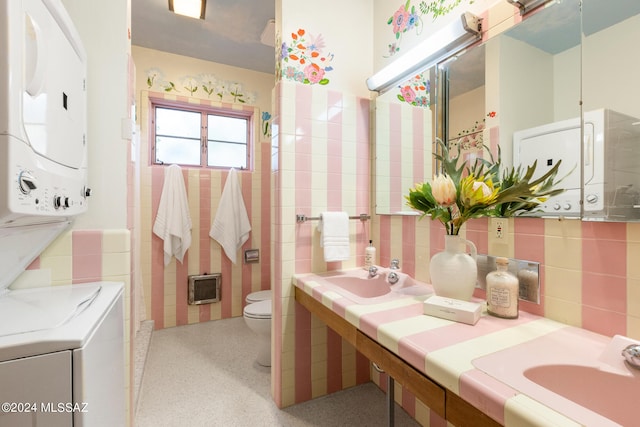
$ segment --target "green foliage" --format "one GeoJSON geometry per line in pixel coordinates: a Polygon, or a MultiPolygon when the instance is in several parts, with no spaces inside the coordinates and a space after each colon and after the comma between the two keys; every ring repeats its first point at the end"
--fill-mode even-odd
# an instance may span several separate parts
{"type": "Polygon", "coordinates": [[[437,219],[445,225],[448,234],[457,234],[463,223],[472,218],[489,217],[509,217],[532,211],[549,198],[562,193],[564,189],[555,188],[565,178],[557,179],[557,175],[561,161],[540,177],[534,180],[537,162],[524,168],[520,166],[507,168],[501,174],[501,151],[498,147],[498,158],[496,162],[486,147],[489,159],[476,159],[473,164],[460,160],[460,151],[452,158],[446,145],[437,138],[434,157],[442,166],[443,173],[451,178],[456,188],[456,204],[449,207],[440,206],[433,195],[433,189],[429,183],[418,184],[410,190],[406,199],[409,206],[421,212],[422,216],[431,215],[432,220],[437,219]],[[484,185],[491,195],[474,194],[471,189],[476,185],[484,185]]]}
{"type": "MultiPolygon", "coordinates": [[[[453,1],[449,4],[446,4],[448,0],[433,0],[429,2],[425,1],[421,1],[419,5],[420,10],[422,15],[428,14],[432,15],[434,20],[439,17],[445,15],[449,13],[456,7],[461,4],[463,0],[457,0],[453,1]]],[[[473,4],[475,0],[469,0],[469,4],[473,4]]]]}

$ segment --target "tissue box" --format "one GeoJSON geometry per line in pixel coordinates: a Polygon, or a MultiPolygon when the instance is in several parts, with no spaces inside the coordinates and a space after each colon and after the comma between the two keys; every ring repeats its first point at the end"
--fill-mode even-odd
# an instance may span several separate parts
{"type": "Polygon", "coordinates": [[[469,302],[455,299],[437,296],[433,296],[424,301],[424,314],[459,322],[465,323],[473,325],[479,320],[482,309],[482,303],[469,302]]]}

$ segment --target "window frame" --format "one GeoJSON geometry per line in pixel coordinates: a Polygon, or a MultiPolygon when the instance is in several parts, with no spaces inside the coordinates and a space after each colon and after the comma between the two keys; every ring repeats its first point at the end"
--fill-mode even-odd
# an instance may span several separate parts
{"type": "Polygon", "coordinates": [[[255,110],[254,108],[235,109],[203,104],[200,104],[177,100],[169,100],[161,98],[149,97],[149,107],[150,111],[149,126],[149,159],[150,165],[155,165],[159,166],[173,164],[170,162],[156,162],[156,108],[161,108],[189,112],[195,112],[200,114],[200,164],[178,164],[188,168],[201,168],[223,170],[228,170],[233,167],[208,165],[208,116],[210,115],[233,118],[237,118],[246,120],[247,127],[246,144],[246,167],[237,166],[236,169],[253,171],[253,151],[256,145],[254,128],[255,110]]]}

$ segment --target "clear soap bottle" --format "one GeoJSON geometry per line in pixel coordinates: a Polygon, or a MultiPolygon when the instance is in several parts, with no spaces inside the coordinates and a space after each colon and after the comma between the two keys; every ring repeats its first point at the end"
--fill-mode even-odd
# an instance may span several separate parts
{"type": "Polygon", "coordinates": [[[525,300],[538,303],[539,299],[539,281],[538,270],[535,263],[529,263],[526,267],[519,270],[517,276],[519,283],[519,296],[525,300]]]}
{"type": "Polygon", "coordinates": [[[372,266],[375,265],[376,255],[376,249],[373,245],[371,240],[369,241],[369,245],[365,250],[364,269],[368,269],[372,266]]]}
{"type": "Polygon", "coordinates": [[[518,279],[508,271],[508,259],[503,257],[498,257],[496,260],[497,269],[487,274],[486,283],[487,311],[491,315],[503,318],[514,319],[518,317],[518,300],[519,294],[518,279]]]}

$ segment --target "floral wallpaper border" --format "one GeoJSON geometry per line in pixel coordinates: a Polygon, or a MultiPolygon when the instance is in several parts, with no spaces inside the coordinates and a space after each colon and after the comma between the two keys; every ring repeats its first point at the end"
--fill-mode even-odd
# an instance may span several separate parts
{"type": "Polygon", "coordinates": [[[216,97],[221,101],[254,104],[258,95],[253,92],[245,90],[241,83],[233,81],[228,81],[216,78],[213,74],[202,74],[198,76],[185,76],[180,79],[178,83],[165,79],[162,71],[156,67],[147,71],[147,85],[149,89],[161,90],[165,92],[171,92],[184,93],[193,96],[200,91],[205,94],[209,98],[216,97]]]}
{"type": "Polygon", "coordinates": [[[484,131],[486,127],[486,117],[494,118],[498,115],[496,111],[491,111],[480,121],[475,121],[474,125],[467,129],[462,130],[457,136],[449,140],[449,143],[452,150],[467,151],[482,151],[484,147],[484,131]]]}
{"type": "Polygon", "coordinates": [[[278,78],[288,79],[296,82],[311,85],[315,84],[326,85],[330,83],[327,73],[334,70],[330,63],[334,58],[334,54],[330,53],[325,54],[326,45],[322,33],[315,36],[309,33],[304,29],[300,28],[295,32],[291,32],[291,39],[287,42],[282,43],[280,49],[280,60],[276,62],[278,68],[276,71],[278,78]]]}
{"type": "Polygon", "coordinates": [[[425,75],[425,73],[420,73],[399,86],[400,92],[396,97],[401,101],[417,107],[430,108],[430,94],[431,90],[430,85],[430,80],[425,75]]]}
{"type": "MultiPolygon", "coordinates": [[[[162,71],[158,68],[147,69],[147,85],[150,90],[160,90],[167,93],[172,92],[181,93],[189,96],[200,95],[199,91],[206,94],[207,98],[216,98],[221,102],[227,102],[247,104],[255,104],[257,97],[256,93],[244,90],[243,85],[238,82],[228,81],[217,79],[213,74],[202,74],[196,77],[190,76],[181,77],[179,84],[165,79],[162,71]]],[[[268,111],[263,111],[261,115],[261,132],[264,137],[271,138],[271,126],[272,116],[268,111]]]]}
{"type": "Polygon", "coordinates": [[[463,2],[467,2],[470,6],[476,0],[442,0],[420,1],[417,7],[411,4],[411,0],[407,0],[406,3],[400,6],[387,21],[387,25],[391,25],[395,40],[394,42],[388,44],[388,55],[383,57],[390,57],[399,52],[403,34],[408,32],[415,31],[417,36],[421,35],[424,25],[422,16],[431,16],[433,21],[448,14],[463,2]]]}

